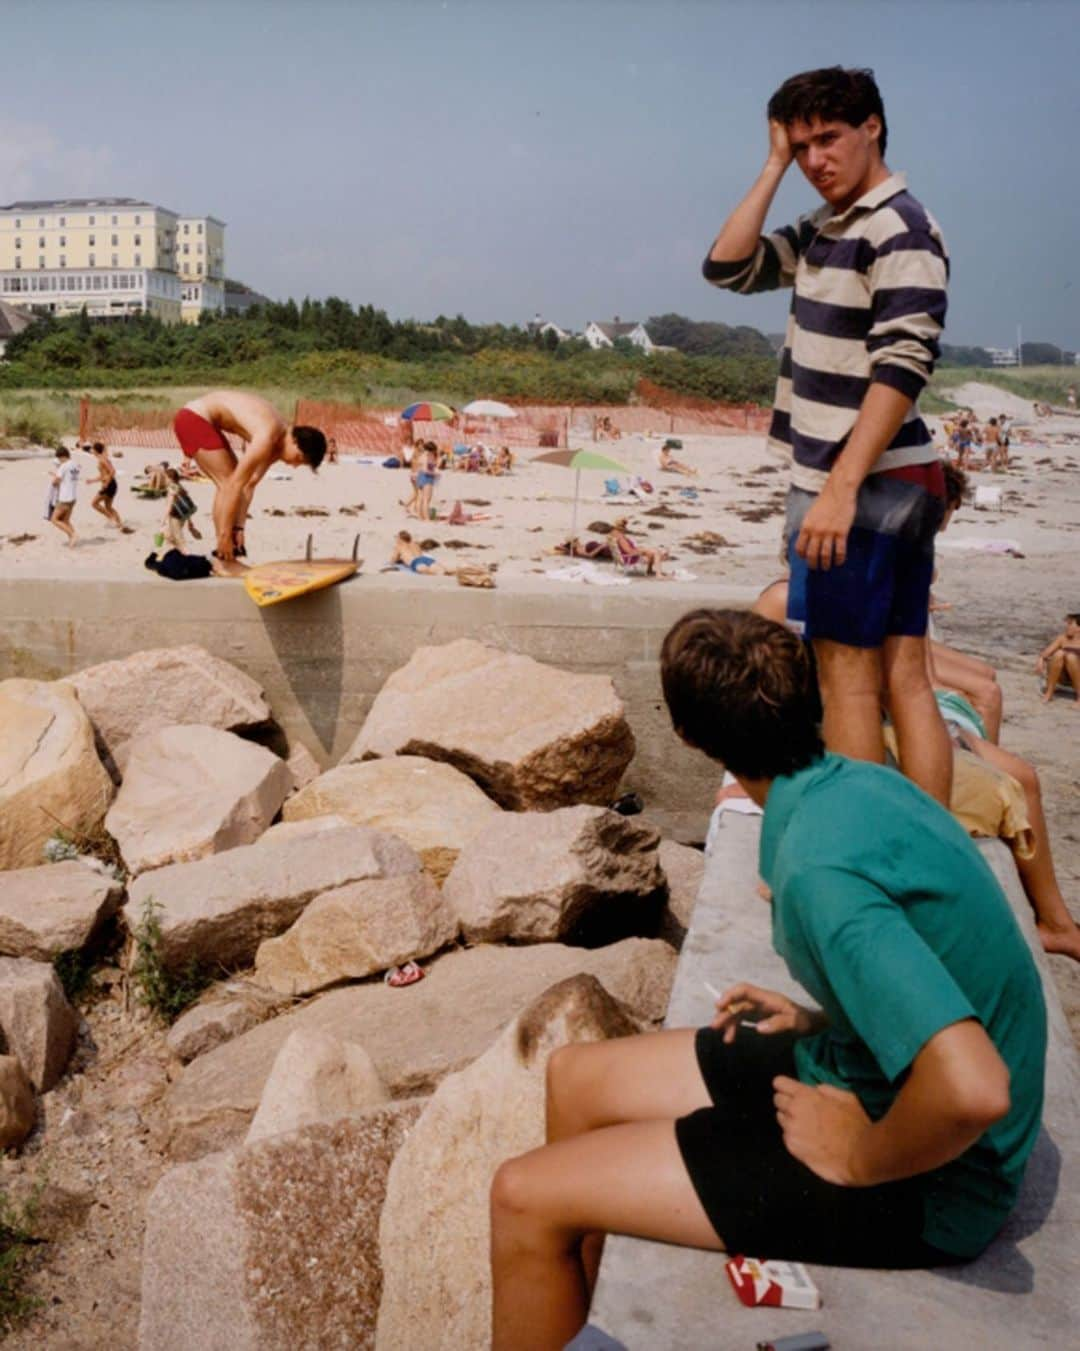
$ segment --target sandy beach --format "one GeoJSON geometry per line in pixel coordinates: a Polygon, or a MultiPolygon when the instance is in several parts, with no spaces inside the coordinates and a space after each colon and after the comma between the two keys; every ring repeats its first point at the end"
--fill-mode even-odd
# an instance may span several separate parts
{"type": "MultiPolygon", "coordinates": [[[[575,475],[563,467],[531,463],[541,449],[523,451],[507,477],[445,472],[436,486],[435,505],[443,518],[457,500],[467,512],[490,513],[490,519],[454,527],[442,518],[426,524],[408,518],[399,500],[409,495],[409,476],[348,455],[314,475],[305,470],[272,470],[257,491],[249,534],[250,562],[300,557],[311,533],[317,557],[348,555],[358,534],[362,574],[344,585],[359,588],[387,562],[397,530],[407,528],[447,569],[462,563],[494,565],[500,592],[521,588],[523,606],[537,589],[670,588],[689,606],[706,603],[719,585],[753,592],[778,576],[785,479],[784,465],[766,453],[763,437],[685,437],[679,457],[700,470],[694,479],[658,471],[659,438],[629,437],[595,447],[625,466],[622,483],[639,474],[656,490],[644,501],[605,498],[604,472],[582,472],[578,536],[600,540],[588,525],[628,516],[631,537],[667,549],[677,581],[619,577],[610,561],[584,565],[597,581],[562,580],[569,561],[550,552],[570,534],[575,475]]],[[[1080,420],[1062,417],[1029,422],[1030,406],[990,386],[966,385],[956,391],[958,401],[984,416],[1008,410],[1018,419],[1007,473],[973,472],[972,488],[1000,489],[1000,503],[988,509],[965,504],[940,542],[937,621],[941,638],[996,665],[1007,702],[1002,744],[1034,762],[1041,772],[1061,885],[1074,911],[1080,915],[1080,780],[1074,755],[1080,712],[1063,694],[1044,705],[1033,667],[1036,654],[1060,629],[1063,613],[1080,605],[1080,563],[1076,546],[1080,498],[1080,420]]],[[[80,541],[72,550],[42,516],[51,455],[46,451],[6,452],[0,460],[0,577],[143,579],[167,598],[173,585],[143,568],[162,518],[163,502],[138,499],[130,490],[146,464],[163,458],[160,451],[125,448],[115,461],[121,479],[117,508],[134,533],[121,535],[90,509],[92,457],[80,456],[83,474],[74,522],[80,541]]],[[[1075,1032],[1080,1036],[1080,973],[1062,958],[1053,959],[1075,1032]]],[[[405,606],[414,588],[455,588],[453,577],[394,574],[405,606]]],[[[196,482],[190,489],[200,509],[196,520],[209,537],[212,484],[196,482]]],[[[187,586],[226,587],[234,581],[213,579],[187,586]]]]}

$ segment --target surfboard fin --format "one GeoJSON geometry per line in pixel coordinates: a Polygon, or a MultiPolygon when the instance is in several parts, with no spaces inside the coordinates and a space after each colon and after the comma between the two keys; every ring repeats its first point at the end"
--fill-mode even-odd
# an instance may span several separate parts
{"type": "Polygon", "coordinates": [[[313,535],[309,533],[306,540],[305,561],[311,561],[313,556],[313,535]]]}
{"type": "Polygon", "coordinates": [[[351,558],[354,562],[358,561],[359,532],[354,537],[354,542],[351,554],[351,558]]]}

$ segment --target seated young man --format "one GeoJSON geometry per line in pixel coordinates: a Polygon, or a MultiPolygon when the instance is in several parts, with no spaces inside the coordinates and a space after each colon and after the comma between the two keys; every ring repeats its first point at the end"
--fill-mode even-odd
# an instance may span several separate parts
{"type": "Polygon", "coordinates": [[[493,1343],[496,1351],[561,1348],[585,1321],[603,1232],[618,1232],[709,1249],[855,1266],[918,1267],[965,1261],[981,1253],[1003,1224],[1015,1202],[1041,1118],[1047,1023],[1038,973],[998,883],[959,824],[896,771],[824,753],[818,730],[820,702],[803,642],[779,624],[741,612],[698,610],[682,618],[667,635],[660,658],[664,692],[675,728],[684,740],[725,763],[764,811],[759,868],[772,893],[772,937],[793,975],[822,1006],[820,1016],[775,993],[741,982],[723,994],[711,1026],[557,1049],[548,1062],[547,1145],[501,1166],[492,1185],[493,1343]]]}

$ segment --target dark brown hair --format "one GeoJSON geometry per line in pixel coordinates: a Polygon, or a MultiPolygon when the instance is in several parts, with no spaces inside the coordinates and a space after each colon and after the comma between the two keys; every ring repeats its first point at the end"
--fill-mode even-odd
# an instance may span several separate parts
{"type": "Polygon", "coordinates": [[[325,457],[327,446],[325,435],[321,430],[310,426],[300,425],[292,427],[291,431],[294,442],[306,461],[313,471],[317,470],[325,457]]]}
{"type": "Polygon", "coordinates": [[[698,609],[683,616],[666,635],[661,652],[661,677],[664,694],[676,732],[687,741],[743,778],[770,779],[804,768],[824,753],[819,730],[821,702],[809,653],[802,641],[782,625],[746,611],[698,609]]]}
{"type": "Polygon", "coordinates": [[[788,126],[794,121],[840,121],[854,127],[860,126],[872,115],[877,115],[882,125],[877,147],[883,157],[886,149],[887,129],[882,99],[872,71],[868,69],[851,69],[835,66],[800,73],[786,80],[770,98],[767,109],[767,116],[788,126]]]}
{"type": "Polygon", "coordinates": [[[958,508],[962,503],[966,495],[968,486],[968,479],[966,473],[952,464],[946,461],[943,465],[946,504],[946,508],[958,508]]]}

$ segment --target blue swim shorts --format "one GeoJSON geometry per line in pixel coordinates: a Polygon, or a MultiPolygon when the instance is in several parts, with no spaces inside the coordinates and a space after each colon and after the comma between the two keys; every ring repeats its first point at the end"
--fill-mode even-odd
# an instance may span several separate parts
{"type": "Polygon", "coordinates": [[[849,535],[845,563],[826,570],[810,568],[794,549],[804,517],[817,496],[794,486],[789,490],[785,528],[785,549],[791,572],[787,615],[789,626],[809,640],[822,639],[860,648],[878,648],[891,636],[926,636],[934,562],[934,541],[944,514],[944,499],[940,463],[870,475],[859,490],[854,525],[849,535]]]}

